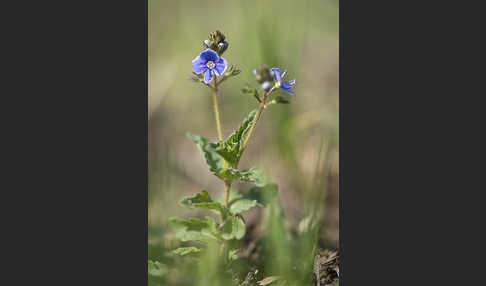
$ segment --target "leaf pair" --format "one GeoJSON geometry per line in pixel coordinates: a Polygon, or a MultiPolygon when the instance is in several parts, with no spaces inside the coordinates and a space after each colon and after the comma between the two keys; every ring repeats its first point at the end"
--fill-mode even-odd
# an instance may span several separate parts
{"type": "Polygon", "coordinates": [[[256,169],[238,170],[232,167],[237,165],[241,157],[243,150],[242,145],[242,141],[244,137],[248,132],[256,116],[257,111],[253,110],[245,119],[239,128],[232,133],[224,142],[210,142],[207,138],[189,133],[187,135],[197,146],[200,151],[203,155],[210,170],[214,174],[219,178],[223,180],[237,180],[256,183],[258,185],[262,185],[264,182],[264,178],[262,172],[256,169]],[[226,160],[231,166],[227,167],[224,164],[226,160]]]}

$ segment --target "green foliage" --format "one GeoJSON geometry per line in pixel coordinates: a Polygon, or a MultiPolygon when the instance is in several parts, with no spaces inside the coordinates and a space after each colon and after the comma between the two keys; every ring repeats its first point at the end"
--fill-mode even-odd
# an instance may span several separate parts
{"type": "Polygon", "coordinates": [[[211,202],[213,201],[206,190],[204,190],[192,196],[187,197],[183,198],[180,202],[182,205],[190,208],[193,207],[193,204],[209,202],[211,202]]]}
{"type": "Polygon", "coordinates": [[[234,180],[238,180],[248,182],[252,182],[258,185],[262,185],[265,183],[265,179],[261,170],[259,170],[251,168],[247,170],[237,170],[230,168],[226,168],[219,174],[224,178],[234,180]]]}
{"type": "Polygon", "coordinates": [[[178,255],[183,256],[191,254],[199,253],[201,250],[200,248],[192,247],[182,247],[174,250],[173,253],[177,254],[178,255]]]}
{"type": "Polygon", "coordinates": [[[273,200],[276,196],[278,192],[278,186],[275,184],[271,183],[263,186],[257,186],[250,189],[249,191],[245,196],[245,198],[252,199],[257,201],[259,205],[264,206],[266,206],[273,201],[273,200]]]}
{"type": "Polygon", "coordinates": [[[255,200],[245,199],[241,199],[236,201],[230,205],[230,209],[231,213],[238,214],[242,212],[247,211],[257,205],[257,201],[255,200]]]}
{"type": "Polygon", "coordinates": [[[238,129],[233,132],[226,140],[217,147],[216,152],[219,154],[232,165],[238,163],[242,152],[241,145],[243,138],[249,130],[251,125],[255,119],[258,110],[252,110],[249,114],[244,120],[238,129]]]}
{"type": "Polygon", "coordinates": [[[187,135],[197,146],[200,151],[203,155],[206,160],[206,162],[209,167],[210,171],[218,177],[224,179],[219,175],[223,169],[223,164],[224,160],[223,157],[216,152],[216,148],[218,147],[219,143],[215,143],[211,142],[207,139],[201,136],[188,133],[187,135]]]}
{"type": "Polygon", "coordinates": [[[224,167],[225,157],[230,163],[237,164],[241,155],[241,140],[246,132],[248,131],[250,123],[254,120],[253,111],[248,118],[243,122],[242,126],[229,137],[228,140],[222,143],[218,142],[211,142],[207,139],[201,136],[188,133],[188,137],[196,144],[198,148],[205,158],[211,172],[222,180],[238,180],[248,182],[253,182],[259,185],[264,184],[265,180],[261,171],[251,168],[247,170],[239,170],[232,168],[228,168],[224,167]]]}
{"type": "Polygon", "coordinates": [[[169,225],[176,235],[176,237],[182,241],[192,241],[190,240],[206,242],[217,239],[217,234],[216,234],[213,221],[206,219],[205,221],[198,219],[192,218],[188,220],[182,219],[175,217],[169,219],[169,225]]]}
{"type": "Polygon", "coordinates": [[[243,238],[245,234],[245,224],[241,217],[236,215],[233,215],[232,217],[227,220],[226,221],[223,225],[222,228],[222,238],[226,240],[239,239],[243,238]]]}
{"type": "Polygon", "coordinates": [[[167,266],[157,261],[154,261],[148,260],[148,270],[149,278],[161,278],[165,276],[167,274],[168,270],[167,266]]]}
{"type": "Polygon", "coordinates": [[[234,195],[230,198],[229,205],[230,212],[234,214],[238,214],[242,212],[247,211],[256,206],[266,206],[274,199],[278,192],[278,186],[275,184],[269,184],[262,186],[257,186],[250,189],[247,193],[243,194],[238,194],[234,195]]]}
{"type": "Polygon", "coordinates": [[[189,208],[198,208],[207,209],[217,213],[220,213],[224,219],[228,215],[229,211],[219,202],[214,202],[206,191],[204,190],[192,196],[186,197],[181,200],[180,203],[182,205],[189,208]]]}

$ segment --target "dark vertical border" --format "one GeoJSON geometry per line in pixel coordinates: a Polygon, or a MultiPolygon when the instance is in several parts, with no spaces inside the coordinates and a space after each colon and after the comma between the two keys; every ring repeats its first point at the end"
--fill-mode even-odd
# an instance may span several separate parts
{"type": "Polygon", "coordinates": [[[471,151],[478,139],[469,137],[484,129],[484,119],[479,126],[470,127],[477,122],[476,115],[485,113],[473,109],[478,107],[484,109],[484,104],[471,103],[483,88],[472,87],[479,72],[471,73],[472,68],[465,63],[478,64],[472,51],[478,47],[472,40],[476,39],[473,22],[482,17],[473,14],[483,10],[471,6],[432,2],[354,1],[340,0],[340,273],[340,285],[478,285],[485,282],[472,283],[473,275],[477,273],[480,281],[484,281],[481,261],[475,261],[466,256],[481,254],[478,250],[483,241],[473,246],[473,240],[484,240],[484,236],[468,232],[482,229],[483,221],[473,221],[479,217],[476,212],[482,206],[474,206],[474,201],[485,202],[469,196],[466,191],[475,192],[483,185],[481,175],[477,184],[472,183],[475,172],[484,168],[465,161],[477,158],[477,150],[471,151]]]}
{"type": "Polygon", "coordinates": [[[10,71],[3,85],[12,85],[2,104],[2,115],[10,113],[3,122],[8,122],[9,127],[2,130],[2,142],[7,144],[2,161],[8,171],[2,180],[2,210],[12,229],[2,228],[3,237],[9,239],[7,250],[1,253],[8,265],[4,272],[11,285],[45,284],[52,285],[147,285],[147,105],[148,1],[108,1],[54,2],[45,1],[41,3],[19,3],[20,7],[3,9],[15,17],[8,22],[10,32],[2,40],[11,50],[6,54],[11,62],[2,65],[10,71]]]}

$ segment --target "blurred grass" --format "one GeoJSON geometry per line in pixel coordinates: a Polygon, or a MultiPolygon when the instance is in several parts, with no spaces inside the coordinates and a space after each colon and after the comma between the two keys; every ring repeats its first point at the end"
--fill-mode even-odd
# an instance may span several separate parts
{"type": "MultiPolygon", "coordinates": [[[[241,169],[252,166],[262,169],[268,178],[279,185],[279,200],[283,219],[270,224],[270,234],[296,233],[306,217],[317,214],[320,246],[337,248],[338,242],[338,125],[338,1],[311,0],[307,1],[149,1],[148,22],[149,102],[149,258],[168,264],[177,263],[178,259],[166,254],[166,250],[176,247],[178,243],[166,227],[168,218],[172,216],[195,216],[198,212],[185,210],[177,204],[181,197],[206,189],[216,198],[222,193],[223,185],[210,173],[197,150],[184,134],[189,131],[216,140],[217,136],[210,94],[207,89],[189,80],[192,70],[191,62],[202,49],[202,41],[206,39],[209,32],[219,29],[226,35],[229,47],[224,56],[230,65],[236,65],[242,70],[241,74],[222,85],[220,103],[223,131],[226,137],[257,104],[254,99],[243,95],[239,90],[247,83],[257,88],[251,71],[263,63],[288,70],[287,79],[296,79],[296,96],[291,98],[291,105],[276,105],[265,111],[240,165],[241,169]]],[[[267,239],[269,254],[279,258],[295,253],[307,253],[312,250],[309,237],[300,233],[295,246],[282,244],[279,236],[267,239]]],[[[181,268],[178,272],[171,269],[169,285],[191,285],[191,276],[198,276],[197,271],[189,269],[186,276],[181,268]]],[[[269,271],[282,272],[288,265],[284,264],[269,266],[269,271]]],[[[271,219],[276,207],[263,213],[271,219]]],[[[259,216],[249,214],[248,219],[259,216]]],[[[239,189],[245,185],[234,185],[239,189]]]]}

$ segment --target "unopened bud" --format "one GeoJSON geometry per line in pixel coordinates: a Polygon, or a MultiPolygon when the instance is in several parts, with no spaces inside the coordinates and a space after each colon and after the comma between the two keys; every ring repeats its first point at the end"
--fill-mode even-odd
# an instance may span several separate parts
{"type": "Polygon", "coordinates": [[[255,76],[258,83],[263,84],[261,83],[272,81],[273,79],[274,78],[270,75],[270,71],[269,69],[266,65],[262,65],[254,71],[255,76]]]}
{"type": "Polygon", "coordinates": [[[267,92],[271,89],[272,85],[272,83],[268,81],[265,81],[261,86],[263,91],[267,92]]]}
{"type": "Polygon", "coordinates": [[[228,47],[229,45],[225,40],[225,36],[218,30],[209,34],[209,40],[208,40],[204,42],[207,47],[217,52],[220,57],[228,47]]]}

